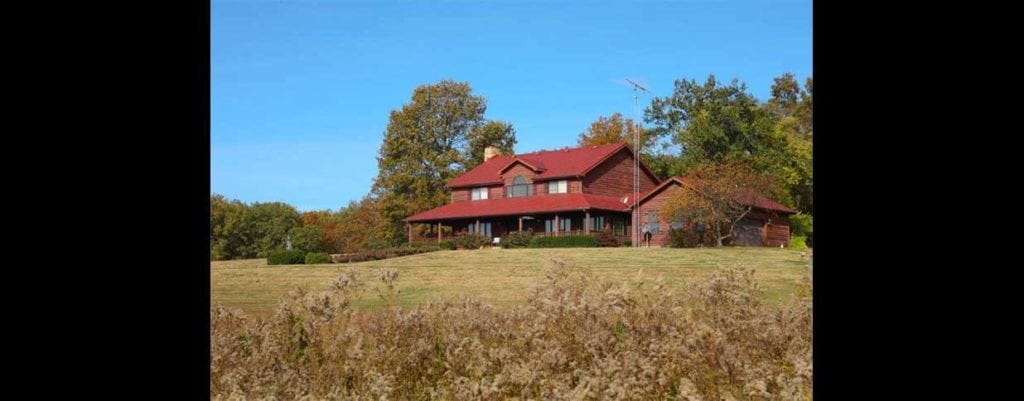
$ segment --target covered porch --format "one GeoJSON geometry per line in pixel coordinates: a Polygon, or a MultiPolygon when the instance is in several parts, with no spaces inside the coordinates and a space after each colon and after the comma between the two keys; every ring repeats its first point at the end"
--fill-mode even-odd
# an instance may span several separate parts
{"type": "Polygon", "coordinates": [[[493,244],[495,237],[499,239],[512,232],[531,232],[535,236],[551,236],[592,235],[598,232],[610,233],[619,242],[630,240],[630,213],[600,210],[585,210],[559,212],[443,219],[428,222],[412,221],[407,223],[408,237],[409,242],[424,243],[437,243],[460,236],[478,234],[490,238],[493,244]]]}

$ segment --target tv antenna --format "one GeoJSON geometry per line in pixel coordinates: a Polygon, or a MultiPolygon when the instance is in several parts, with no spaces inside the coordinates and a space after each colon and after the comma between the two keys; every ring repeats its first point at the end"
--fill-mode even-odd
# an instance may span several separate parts
{"type": "Polygon", "coordinates": [[[639,247],[639,243],[641,239],[640,226],[639,194],[640,142],[639,133],[640,129],[639,125],[638,108],[638,94],[640,90],[645,93],[649,93],[646,87],[628,78],[624,79],[633,86],[634,96],[634,119],[636,126],[634,129],[634,144],[633,148],[634,154],[633,201],[634,199],[633,213],[635,217],[632,232],[634,247],[639,247]]]}

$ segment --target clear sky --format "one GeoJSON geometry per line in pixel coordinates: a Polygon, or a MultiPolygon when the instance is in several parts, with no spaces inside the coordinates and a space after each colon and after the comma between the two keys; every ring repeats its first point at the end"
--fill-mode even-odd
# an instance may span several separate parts
{"type": "Polygon", "coordinates": [[[812,17],[810,1],[675,1],[671,2],[465,1],[233,1],[211,0],[211,192],[247,202],[285,201],[302,211],[339,208],[366,195],[377,172],[376,157],[390,112],[408,102],[415,87],[448,79],[470,82],[474,93],[487,98],[486,118],[511,122],[517,133],[517,153],[573,145],[592,120],[618,112],[633,117],[633,94],[623,77],[646,81],[652,94],[640,97],[640,113],[653,96],[670,96],[675,79],[705,80],[710,73],[720,80],[741,79],[761,101],[768,97],[773,76],[792,71],[801,83],[812,74],[812,17]]]}

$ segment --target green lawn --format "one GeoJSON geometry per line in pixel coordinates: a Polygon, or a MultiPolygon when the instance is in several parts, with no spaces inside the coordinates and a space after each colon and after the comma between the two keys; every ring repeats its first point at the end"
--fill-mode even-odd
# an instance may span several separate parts
{"type": "Polygon", "coordinates": [[[810,274],[810,251],[769,248],[713,248],[691,249],[641,248],[495,249],[468,251],[441,251],[384,260],[349,264],[270,266],[262,259],[211,262],[211,302],[239,308],[250,314],[264,314],[273,309],[284,294],[298,286],[305,286],[314,291],[323,290],[343,269],[356,268],[368,287],[358,307],[373,308],[379,305],[375,291],[378,269],[386,267],[398,269],[399,303],[405,307],[414,306],[434,299],[466,296],[483,299],[499,308],[525,301],[529,285],[543,280],[542,267],[553,257],[560,257],[572,265],[593,270],[597,277],[617,281],[635,281],[642,269],[644,279],[652,281],[661,275],[670,288],[677,288],[684,283],[702,279],[714,271],[735,267],[755,268],[756,276],[765,291],[765,299],[771,303],[787,302],[793,298],[795,284],[810,274]]]}

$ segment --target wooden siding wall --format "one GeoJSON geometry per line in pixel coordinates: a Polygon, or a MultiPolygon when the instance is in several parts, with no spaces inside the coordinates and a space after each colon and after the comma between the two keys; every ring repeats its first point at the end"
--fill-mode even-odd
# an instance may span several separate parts
{"type": "Polygon", "coordinates": [[[451,202],[466,201],[470,199],[470,188],[456,188],[452,189],[451,196],[451,202]]]}
{"type": "MultiPolygon", "coordinates": [[[[743,218],[761,222],[765,246],[771,247],[788,246],[790,233],[788,215],[770,211],[755,209],[743,218]]],[[[683,188],[678,184],[672,183],[659,193],[648,199],[640,205],[640,227],[647,223],[647,212],[652,210],[658,212],[659,232],[652,235],[651,246],[669,246],[668,231],[671,227],[670,222],[663,219],[660,213],[666,201],[683,188]]]]}
{"type": "MultiPolygon", "coordinates": [[[[628,150],[622,150],[588,173],[584,179],[582,192],[597,195],[620,197],[632,193],[633,189],[633,159],[628,150]]],[[[640,178],[640,193],[645,192],[654,188],[657,184],[651,177],[641,171],[640,178]]]]}
{"type": "Polygon", "coordinates": [[[582,181],[578,179],[568,179],[567,187],[568,193],[582,193],[582,181]]]}
{"type": "Polygon", "coordinates": [[[659,232],[652,235],[650,245],[653,246],[668,246],[668,231],[671,227],[669,221],[665,221],[660,215],[660,213],[665,204],[676,192],[682,189],[678,184],[673,183],[669,185],[659,193],[649,198],[640,205],[640,218],[639,227],[643,227],[647,222],[647,215],[648,211],[654,211],[658,214],[659,232]]]}
{"type": "Polygon", "coordinates": [[[789,223],[788,215],[776,212],[763,210],[754,210],[746,217],[761,222],[764,238],[764,245],[770,247],[788,246],[790,238],[789,223]]]}
{"type": "Polygon", "coordinates": [[[489,188],[489,199],[502,199],[504,195],[504,187],[499,185],[500,186],[493,186],[489,188]]]}
{"type": "Polygon", "coordinates": [[[528,183],[532,183],[533,179],[536,174],[530,169],[520,163],[518,163],[507,170],[502,174],[502,178],[504,181],[504,185],[507,186],[512,185],[513,181],[516,176],[522,175],[526,179],[528,183]]]}
{"type": "MultiPolygon", "coordinates": [[[[458,188],[452,189],[451,196],[451,202],[467,201],[471,200],[471,192],[472,188],[458,188]]],[[[504,192],[504,187],[499,185],[489,186],[488,199],[499,199],[503,198],[504,192]]]]}

